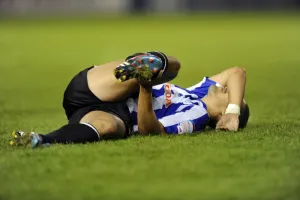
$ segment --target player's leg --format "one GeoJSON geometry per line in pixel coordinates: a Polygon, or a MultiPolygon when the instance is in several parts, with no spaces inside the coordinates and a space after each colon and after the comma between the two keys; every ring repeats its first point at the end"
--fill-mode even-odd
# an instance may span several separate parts
{"type": "Polygon", "coordinates": [[[101,111],[91,111],[84,116],[80,121],[80,123],[70,124],[65,125],[58,129],[47,134],[41,134],[33,133],[27,134],[23,132],[15,132],[13,135],[15,140],[11,142],[11,145],[16,145],[25,146],[30,145],[34,148],[41,146],[46,146],[57,143],[57,144],[80,143],[96,142],[101,140],[116,139],[120,139],[125,138],[128,131],[126,126],[124,122],[118,117],[109,113],[101,111]]]}
{"type": "Polygon", "coordinates": [[[45,135],[41,135],[42,137],[43,143],[60,143],[64,144],[69,143],[80,143],[95,142],[100,140],[117,139],[121,139],[125,137],[126,131],[126,127],[123,121],[118,117],[112,114],[102,111],[91,111],[82,118],[79,123],[72,124],[68,124],[57,130],[45,135]]]}
{"type": "Polygon", "coordinates": [[[114,102],[125,99],[132,95],[138,89],[136,89],[138,85],[138,80],[136,79],[132,79],[128,81],[124,82],[119,82],[116,78],[113,73],[114,69],[124,61],[116,61],[97,66],[96,66],[88,71],[87,76],[87,78],[88,86],[91,92],[99,99],[104,102],[114,102]]]}
{"type": "Polygon", "coordinates": [[[128,132],[129,131],[127,126],[125,125],[124,121],[115,115],[106,112],[100,111],[92,111],[85,115],[80,121],[80,123],[85,124],[89,124],[96,128],[99,134],[101,140],[116,139],[124,139],[128,132]]]}
{"type": "Polygon", "coordinates": [[[102,111],[91,111],[82,118],[79,123],[65,125],[65,126],[58,130],[42,136],[44,143],[80,143],[95,142],[100,140],[115,139],[120,139],[124,138],[127,130],[125,125],[123,121],[118,117],[112,114],[102,111]]]}
{"type": "MultiPolygon", "coordinates": [[[[176,58],[172,57],[167,57],[163,63],[162,59],[154,55],[142,55],[140,56],[133,56],[129,64],[124,63],[124,61],[114,62],[109,63],[99,66],[95,67],[88,72],[88,84],[90,89],[97,97],[103,101],[107,101],[109,102],[122,100],[132,96],[132,94],[138,91],[139,83],[138,79],[140,75],[138,69],[140,62],[144,66],[150,66],[155,70],[147,72],[154,73],[150,76],[152,77],[151,83],[155,85],[170,81],[176,77],[179,71],[180,67],[180,63],[176,58]],[[126,76],[125,77],[123,82],[118,81],[118,76],[120,80],[121,74],[116,75],[112,73],[117,70],[121,70],[123,72],[127,72],[122,76],[126,76]],[[164,70],[164,64],[166,65],[164,70]],[[161,73],[161,77],[159,73],[161,73]]],[[[148,76],[143,78],[149,78],[148,76]]]]}

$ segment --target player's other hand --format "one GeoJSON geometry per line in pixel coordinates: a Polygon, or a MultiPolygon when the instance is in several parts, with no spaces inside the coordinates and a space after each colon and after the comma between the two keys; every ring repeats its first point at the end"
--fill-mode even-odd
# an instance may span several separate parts
{"type": "Polygon", "coordinates": [[[226,115],[222,115],[222,116],[218,122],[216,126],[217,131],[218,130],[231,131],[237,131],[239,126],[239,116],[236,114],[224,114],[226,115]]]}

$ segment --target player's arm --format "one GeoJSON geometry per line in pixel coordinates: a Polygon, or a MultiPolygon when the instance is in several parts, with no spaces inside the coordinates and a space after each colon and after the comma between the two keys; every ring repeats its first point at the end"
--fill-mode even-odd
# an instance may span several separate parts
{"type": "Polygon", "coordinates": [[[165,133],[164,127],[162,125],[157,119],[152,106],[152,86],[150,85],[140,85],[140,89],[138,101],[138,112],[137,116],[138,124],[138,132],[143,135],[156,134],[161,133],[165,133]]]}
{"type": "Polygon", "coordinates": [[[235,104],[241,107],[242,102],[244,97],[246,81],[246,73],[244,69],[239,67],[236,67],[228,69],[220,73],[209,78],[212,80],[220,84],[225,87],[227,87],[229,95],[229,104],[235,104]]]}
{"type": "Polygon", "coordinates": [[[225,113],[220,120],[217,125],[217,129],[220,129],[236,131],[238,128],[238,117],[240,113],[240,109],[242,105],[243,100],[245,91],[246,79],[246,73],[244,69],[237,67],[233,68],[231,68],[224,71],[219,74],[216,75],[211,77],[210,79],[222,85],[228,89],[229,97],[229,103],[228,107],[225,112],[225,113]],[[228,124],[234,125],[229,127],[230,126],[228,124]]]}

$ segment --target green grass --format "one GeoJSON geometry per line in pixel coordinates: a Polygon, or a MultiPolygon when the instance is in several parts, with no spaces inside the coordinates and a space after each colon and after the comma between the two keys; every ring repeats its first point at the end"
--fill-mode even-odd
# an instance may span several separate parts
{"type": "Polygon", "coordinates": [[[75,20],[0,20],[0,193],[0,200],[20,199],[24,200],[41,199],[185,199],[300,199],[300,79],[300,15],[233,15],[223,15],[177,16],[161,18],[139,17],[87,19],[75,20]],[[63,91],[71,78],[80,70],[94,64],[98,64],[125,57],[130,53],[157,49],[179,58],[183,64],[179,77],[173,82],[185,86],[189,86],[201,80],[203,76],[216,73],[223,69],[234,66],[244,66],[247,70],[247,91],[246,98],[251,108],[251,118],[247,129],[237,133],[225,133],[212,131],[194,136],[157,137],[134,137],[127,140],[104,142],[86,145],[56,145],[49,148],[36,150],[15,148],[8,146],[11,130],[33,131],[46,133],[65,124],[66,120],[61,104],[63,91]]]}

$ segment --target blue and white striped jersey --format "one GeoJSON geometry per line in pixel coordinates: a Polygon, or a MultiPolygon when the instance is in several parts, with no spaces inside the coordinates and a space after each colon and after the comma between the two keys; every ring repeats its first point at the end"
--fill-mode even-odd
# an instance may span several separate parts
{"type": "MultiPolygon", "coordinates": [[[[182,88],[176,85],[168,83],[163,84],[152,87],[153,108],[157,118],[164,127],[168,134],[174,134],[191,133],[200,131],[204,129],[209,121],[209,117],[205,103],[200,100],[207,95],[209,87],[212,85],[219,85],[219,84],[205,77],[202,81],[195,85],[191,87],[187,88],[182,88]]],[[[131,115],[132,121],[134,125],[133,130],[136,131],[138,130],[137,121],[137,108],[138,98],[129,98],[127,101],[127,105],[129,109],[131,115]]]]}

